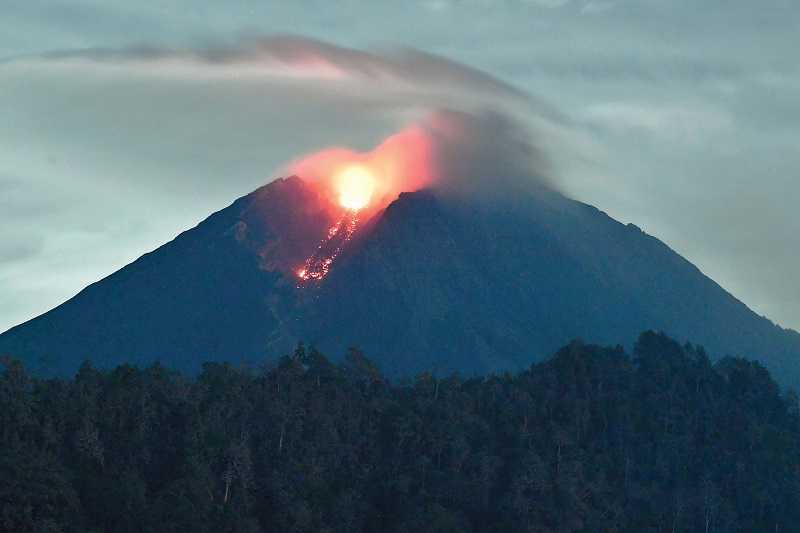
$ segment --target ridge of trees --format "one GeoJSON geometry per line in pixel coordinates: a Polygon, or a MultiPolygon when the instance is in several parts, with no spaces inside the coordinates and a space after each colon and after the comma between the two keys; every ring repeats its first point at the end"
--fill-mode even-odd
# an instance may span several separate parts
{"type": "Polygon", "coordinates": [[[340,365],[304,346],[259,371],[207,362],[201,374],[192,380],[157,364],[141,370],[127,365],[103,372],[86,362],[72,380],[31,378],[19,362],[5,358],[0,382],[0,531],[49,533],[206,532],[557,532],[800,531],[800,411],[795,393],[782,393],[765,369],[755,362],[727,357],[713,365],[702,348],[680,344],[661,334],[648,331],[639,338],[633,353],[575,342],[525,372],[472,378],[427,374],[391,385],[372,362],[354,348],[340,365]]]}

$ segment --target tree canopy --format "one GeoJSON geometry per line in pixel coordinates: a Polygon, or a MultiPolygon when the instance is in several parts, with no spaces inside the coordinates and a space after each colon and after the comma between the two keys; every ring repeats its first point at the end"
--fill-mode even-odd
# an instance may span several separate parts
{"type": "Polygon", "coordinates": [[[354,348],[342,364],[334,364],[316,350],[300,345],[294,353],[259,371],[208,362],[198,377],[190,379],[157,364],[143,369],[125,365],[101,371],[86,362],[72,380],[31,378],[17,361],[4,359],[0,387],[0,531],[31,532],[376,532],[668,532],[800,531],[800,411],[796,394],[781,392],[764,368],[748,360],[726,358],[713,365],[702,348],[680,345],[660,333],[643,333],[630,356],[621,349],[573,343],[522,373],[467,378],[426,373],[406,382],[390,383],[364,354],[354,348]]]}

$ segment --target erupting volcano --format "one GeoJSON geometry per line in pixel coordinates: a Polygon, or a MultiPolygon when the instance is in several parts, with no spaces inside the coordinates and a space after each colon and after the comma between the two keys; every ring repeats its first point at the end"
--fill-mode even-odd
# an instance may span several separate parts
{"type": "Polygon", "coordinates": [[[338,191],[339,202],[342,207],[353,211],[357,211],[367,206],[371,198],[375,188],[375,178],[372,172],[366,167],[362,165],[352,165],[343,170],[335,180],[338,191]]]}
{"type": "Polygon", "coordinates": [[[331,148],[307,156],[291,164],[288,171],[298,176],[315,189],[340,211],[333,215],[336,221],[329,229],[314,251],[295,272],[299,280],[298,287],[306,286],[308,282],[318,282],[327,276],[333,264],[356,232],[360,223],[384,208],[402,192],[413,192],[434,182],[436,163],[433,148],[435,144],[430,127],[425,125],[414,125],[390,137],[370,152],[362,153],[343,148],[331,148]]]}
{"type": "Polygon", "coordinates": [[[338,220],[328,231],[327,235],[319,244],[314,254],[305,261],[304,266],[297,273],[301,283],[311,281],[321,281],[328,273],[331,266],[342,251],[346,243],[350,241],[357,228],[359,220],[359,211],[368,206],[375,188],[376,178],[371,170],[364,165],[354,164],[344,168],[333,177],[333,183],[337,193],[339,205],[345,210],[342,216],[338,220]]]}
{"type": "Polygon", "coordinates": [[[787,383],[800,384],[800,335],[779,328],[753,312],[661,242],[631,225],[620,224],[595,208],[570,199],[534,180],[523,163],[529,152],[499,127],[470,128],[463,116],[438,115],[391,136],[369,152],[332,147],[301,158],[287,166],[275,180],[216,213],[195,228],[85,290],[53,311],[0,335],[0,351],[23,359],[36,373],[73,374],[89,353],[102,367],[125,363],[145,365],[157,360],[178,369],[196,371],[205,360],[254,364],[292,350],[300,340],[333,355],[355,345],[371,355],[391,377],[411,376],[435,368],[469,374],[521,369],[577,337],[603,344],[624,344],[650,328],[705,345],[712,354],[760,354],[760,360],[787,383]]]}
{"type": "Polygon", "coordinates": [[[305,266],[296,273],[302,282],[322,280],[328,273],[332,264],[342,251],[346,243],[350,241],[357,228],[359,220],[357,210],[348,210],[329,230],[327,237],[321,242],[313,255],[306,260],[305,266]]]}

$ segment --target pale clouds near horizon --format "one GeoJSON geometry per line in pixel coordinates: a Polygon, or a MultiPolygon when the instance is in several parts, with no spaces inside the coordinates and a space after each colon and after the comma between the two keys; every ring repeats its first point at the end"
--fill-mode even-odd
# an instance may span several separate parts
{"type": "Polygon", "coordinates": [[[240,79],[170,79],[107,74],[102,81],[31,67],[22,73],[19,57],[91,49],[214,49],[233,46],[255,36],[289,32],[364,50],[411,46],[477,68],[547,103],[576,134],[577,149],[552,154],[567,192],[661,238],[755,310],[786,326],[800,328],[800,256],[795,251],[800,224],[795,205],[800,198],[798,130],[800,123],[800,78],[794,50],[800,30],[800,16],[791,2],[620,0],[429,1],[416,3],[332,2],[144,2],[11,0],[0,24],[0,58],[14,58],[0,66],[0,209],[0,330],[52,308],[87,285],[152,249],[264,181],[279,163],[326,142],[344,125],[347,140],[365,148],[393,129],[398,117],[373,112],[368,120],[354,120],[347,110],[333,113],[323,100],[306,107],[286,95],[286,107],[298,111],[290,117],[259,105],[258,87],[240,79]]]}

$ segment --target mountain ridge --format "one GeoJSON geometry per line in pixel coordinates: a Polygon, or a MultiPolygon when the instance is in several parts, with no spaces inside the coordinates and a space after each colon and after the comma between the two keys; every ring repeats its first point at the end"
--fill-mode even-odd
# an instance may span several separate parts
{"type": "Polygon", "coordinates": [[[316,286],[299,286],[294,272],[313,251],[335,219],[334,210],[302,180],[292,177],[273,182],[239,199],[176,238],[85,289],[59,307],[0,335],[0,351],[21,358],[35,371],[47,374],[70,374],[87,357],[104,367],[125,362],[146,364],[156,359],[182,370],[198,371],[199,360],[227,360],[254,365],[288,351],[301,339],[331,354],[342,354],[351,343],[362,347],[393,377],[431,370],[479,373],[519,369],[545,357],[576,337],[599,344],[629,344],[644,330],[662,330],[679,339],[703,344],[714,356],[741,355],[760,360],[785,384],[800,383],[800,335],[761,317],[661,241],[631,224],[622,224],[596,208],[545,189],[485,201],[453,196],[434,189],[403,194],[363,224],[324,280],[316,286]]]}

